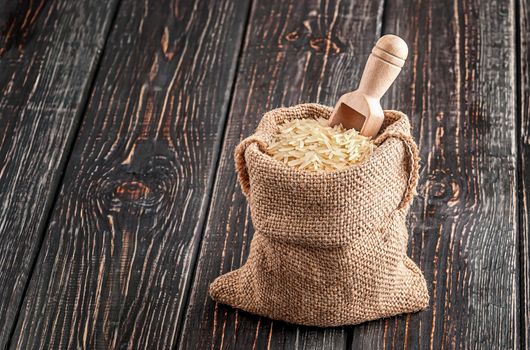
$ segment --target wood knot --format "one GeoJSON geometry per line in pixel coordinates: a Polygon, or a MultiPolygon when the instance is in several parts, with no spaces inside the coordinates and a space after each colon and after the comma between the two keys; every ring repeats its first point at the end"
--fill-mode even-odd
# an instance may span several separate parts
{"type": "Polygon", "coordinates": [[[299,39],[300,36],[298,32],[296,30],[285,35],[285,39],[288,41],[293,42],[299,39]]]}
{"type": "Polygon", "coordinates": [[[459,183],[454,176],[439,171],[434,174],[430,176],[426,184],[427,194],[431,200],[444,202],[450,207],[454,206],[459,203],[461,195],[461,187],[459,183]]]}
{"type": "Polygon", "coordinates": [[[336,43],[331,40],[327,38],[321,37],[323,38],[312,38],[309,42],[310,46],[314,51],[324,53],[339,53],[340,49],[336,43]]]}
{"type": "Polygon", "coordinates": [[[115,190],[115,195],[120,199],[126,201],[137,201],[145,198],[150,194],[150,189],[147,185],[142,182],[138,181],[126,181],[117,186],[115,190]]]}

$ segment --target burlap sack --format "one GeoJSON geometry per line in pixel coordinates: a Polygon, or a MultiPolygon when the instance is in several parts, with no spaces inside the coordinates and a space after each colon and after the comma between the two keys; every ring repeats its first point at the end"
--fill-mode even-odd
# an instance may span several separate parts
{"type": "Polygon", "coordinates": [[[241,186],[249,202],[255,231],[247,262],[239,269],[218,277],[210,286],[210,295],[216,301],[256,314],[293,323],[326,327],[357,323],[407,312],[419,311],[428,305],[429,297],[425,281],[420,270],[406,254],[408,239],[406,216],[415,191],[418,175],[418,149],[411,136],[409,120],[402,112],[386,111],[383,129],[374,141],[378,146],[372,155],[362,163],[344,170],[326,173],[305,172],[291,168],[265,154],[264,150],[281,122],[295,118],[329,117],[332,109],[318,104],[303,104],[290,108],[281,108],[266,113],[255,133],[240,143],[234,153],[241,186]]]}

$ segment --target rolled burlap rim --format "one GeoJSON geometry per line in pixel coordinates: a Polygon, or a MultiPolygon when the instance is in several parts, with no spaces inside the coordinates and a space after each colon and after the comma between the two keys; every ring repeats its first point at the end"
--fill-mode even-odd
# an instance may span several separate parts
{"type": "MultiPolygon", "coordinates": [[[[236,147],[234,155],[238,177],[243,193],[248,197],[250,193],[250,181],[245,157],[245,153],[249,147],[251,152],[258,154],[265,162],[280,163],[292,174],[303,173],[303,176],[332,178],[341,174],[353,174],[363,167],[369,166],[371,162],[370,156],[362,162],[345,169],[334,172],[308,172],[292,168],[269,156],[266,152],[268,145],[272,140],[274,133],[266,129],[271,128],[271,122],[275,123],[272,129],[275,131],[279,129],[279,123],[300,117],[299,110],[303,110],[315,109],[315,116],[323,117],[328,119],[334,108],[318,104],[308,103],[291,107],[277,108],[271,112],[285,117],[281,120],[275,117],[268,121],[266,115],[252,136],[246,138],[236,147]]],[[[403,127],[410,129],[410,125],[405,114],[399,111],[391,110],[385,110],[385,120],[380,131],[373,141],[377,147],[373,156],[386,152],[385,141],[392,139],[401,140],[408,151],[409,171],[409,181],[401,202],[397,209],[401,209],[408,206],[414,197],[419,175],[419,153],[418,148],[410,133],[403,132],[403,127]],[[403,124],[397,127],[393,124],[398,120],[403,124]]],[[[302,117],[307,116],[302,113],[302,117]]]]}

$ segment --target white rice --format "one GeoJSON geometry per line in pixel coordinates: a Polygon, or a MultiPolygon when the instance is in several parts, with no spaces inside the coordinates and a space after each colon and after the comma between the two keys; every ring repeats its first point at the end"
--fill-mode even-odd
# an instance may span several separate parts
{"type": "Polygon", "coordinates": [[[346,168],[354,164],[361,162],[372,153],[375,147],[369,137],[362,136],[354,129],[346,129],[340,125],[332,127],[328,126],[328,120],[321,118],[317,119],[295,119],[280,125],[279,131],[267,151],[272,157],[283,162],[288,165],[301,170],[314,171],[334,171],[346,168]]]}

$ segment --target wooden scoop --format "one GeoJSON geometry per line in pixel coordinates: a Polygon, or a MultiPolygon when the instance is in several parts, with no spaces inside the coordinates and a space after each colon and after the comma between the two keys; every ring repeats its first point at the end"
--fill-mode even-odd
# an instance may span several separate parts
{"type": "Polygon", "coordinates": [[[361,135],[372,137],[377,135],[384,119],[383,111],[380,104],[380,100],[399,74],[408,54],[408,47],[404,40],[395,35],[384,35],[377,42],[368,59],[357,90],[346,94],[340,97],[330,118],[329,124],[333,126],[341,123],[347,129],[354,128],[359,131],[361,135]]]}

